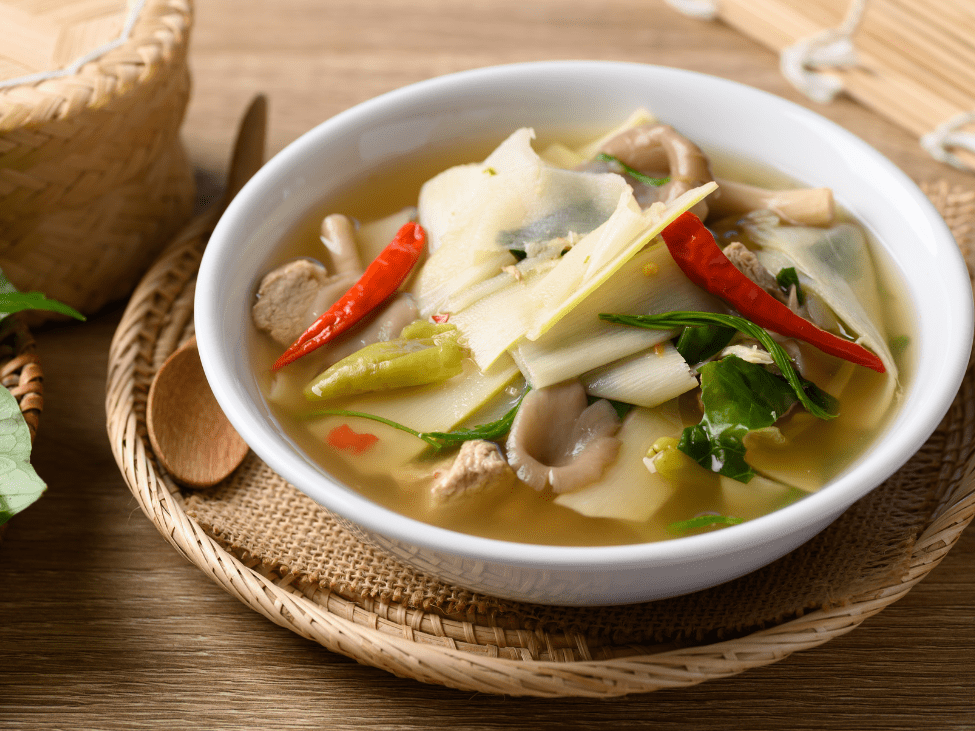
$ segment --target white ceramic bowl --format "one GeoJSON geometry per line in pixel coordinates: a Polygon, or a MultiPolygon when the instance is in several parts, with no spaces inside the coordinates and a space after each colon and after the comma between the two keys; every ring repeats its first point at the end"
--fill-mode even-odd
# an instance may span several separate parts
{"type": "Polygon", "coordinates": [[[972,295],[964,264],[946,226],[922,193],[900,170],[860,139],[812,112],[764,92],[729,81],[675,69],[605,62],[550,62],[487,68],[428,80],[367,101],[319,125],[275,156],[237,195],[212,235],[199,272],[195,304],[197,337],[204,367],[217,399],[244,439],[281,476],[359,530],[367,539],[423,571],[471,589],[517,600],[564,605],[620,604],[672,596],[719,584],[760,567],[807,541],[901,466],[933,432],[955,395],[968,361],[972,335],[972,295]],[[500,141],[517,127],[606,129],[643,105],[707,149],[721,150],[765,163],[806,184],[831,186],[839,203],[872,232],[904,276],[918,324],[919,362],[901,411],[879,442],[823,490],[775,513],[716,532],[657,543],[593,548],[536,546],[472,537],[424,524],[387,510],[337,482],[298,449],[272,417],[250,369],[247,352],[249,311],[256,284],[285,233],[310,209],[362,174],[430,145],[488,138],[500,141]]]}

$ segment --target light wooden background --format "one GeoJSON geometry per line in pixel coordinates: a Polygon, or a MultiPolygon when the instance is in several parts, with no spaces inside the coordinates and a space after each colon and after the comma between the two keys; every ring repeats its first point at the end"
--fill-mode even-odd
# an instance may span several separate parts
{"type": "MultiPolygon", "coordinates": [[[[0,549],[0,729],[404,729],[601,728],[817,730],[975,729],[975,530],[969,530],[941,565],[908,596],[844,637],[771,666],[696,687],[608,701],[518,699],[463,693],[397,678],[334,654],[266,621],[228,596],[173,551],[139,510],[116,469],[106,436],[103,403],[108,344],[122,310],[117,305],[82,325],[58,326],[37,333],[45,375],[46,404],[33,462],[51,488],[42,500],[12,522],[0,549]]],[[[673,65],[736,79],[802,102],[779,76],[775,56],[726,27],[689,20],[656,0],[199,0],[192,47],[194,93],[183,131],[188,149],[200,172],[203,198],[218,191],[237,119],[254,92],[267,92],[271,103],[269,148],[273,152],[328,116],[382,92],[438,74],[497,63],[554,58],[602,58],[673,65]]],[[[975,179],[929,161],[909,134],[845,99],[819,111],[872,142],[918,181],[942,178],[975,186],[975,179]]]]}

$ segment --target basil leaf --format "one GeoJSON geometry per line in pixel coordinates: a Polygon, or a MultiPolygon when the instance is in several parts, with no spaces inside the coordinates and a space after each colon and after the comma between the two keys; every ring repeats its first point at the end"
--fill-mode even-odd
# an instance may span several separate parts
{"type": "Polygon", "coordinates": [[[731,340],[737,332],[735,328],[716,325],[705,325],[693,327],[685,327],[682,331],[676,344],[676,349],[688,364],[700,363],[712,357],[721,351],[731,340]]]}
{"type": "Polygon", "coordinates": [[[46,488],[45,483],[38,476],[29,462],[31,447],[30,434],[15,397],[6,388],[0,387],[0,526],[38,499],[46,488]]]}
{"type": "Polygon", "coordinates": [[[780,270],[776,277],[776,281],[779,287],[788,292],[793,285],[796,289],[797,301],[800,306],[804,303],[805,297],[802,289],[800,285],[798,275],[794,267],[787,267],[780,270]]]}
{"type": "Polygon", "coordinates": [[[700,423],[684,430],[678,448],[706,469],[742,482],[748,482],[756,473],[745,461],[744,437],[749,431],[771,426],[798,400],[789,384],[760,365],[747,362],[734,355],[720,360],[705,364],[699,370],[701,378],[701,398],[705,413],[700,423]]]}
{"type": "Polygon", "coordinates": [[[437,450],[459,445],[466,441],[478,439],[495,440],[505,435],[510,429],[521,402],[531,388],[527,386],[522,395],[510,410],[498,420],[467,429],[459,429],[448,432],[426,432],[420,436],[435,440],[439,445],[437,450]]]}
{"type": "Polygon", "coordinates": [[[838,400],[817,388],[810,397],[806,392],[810,383],[799,376],[786,352],[771,336],[765,329],[741,317],[720,313],[679,311],[655,315],[640,315],[636,316],[602,313],[598,315],[601,320],[651,329],[671,329],[714,324],[732,327],[754,338],[766,349],[803,406],[813,415],[824,420],[835,418],[838,414],[838,400]]]}

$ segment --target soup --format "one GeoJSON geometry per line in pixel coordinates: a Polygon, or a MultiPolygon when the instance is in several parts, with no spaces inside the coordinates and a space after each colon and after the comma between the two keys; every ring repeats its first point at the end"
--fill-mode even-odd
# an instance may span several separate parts
{"type": "Polygon", "coordinates": [[[263,279],[255,304],[254,367],[275,415],[296,443],[328,472],[381,505],[428,523],[489,538],[556,545],[601,545],[663,540],[704,530],[716,530],[766,514],[821,488],[865,452],[895,411],[910,359],[910,342],[894,276],[857,225],[836,214],[829,190],[789,190],[772,174],[705,155],[690,142],[642,111],[590,143],[534,142],[532,130],[518,130],[490,152],[469,151],[460,165],[455,152],[403,163],[315,211],[280,249],[279,265],[263,279]],[[741,293],[762,290],[759,306],[741,293]]]}

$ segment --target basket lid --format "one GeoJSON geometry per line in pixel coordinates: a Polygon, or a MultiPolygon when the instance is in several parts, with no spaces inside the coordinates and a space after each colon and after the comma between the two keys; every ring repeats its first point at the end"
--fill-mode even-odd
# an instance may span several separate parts
{"type": "Polygon", "coordinates": [[[74,74],[82,64],[102,55],[127,39],[143,5],[144,0],[5,0],[0,0],[0,27],[5,29],[5,39],[0,51],[0,87],[32,83],[53,77],[74,74]]]}

